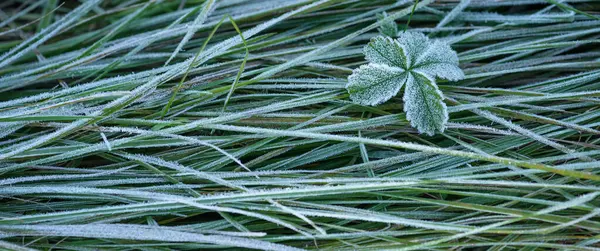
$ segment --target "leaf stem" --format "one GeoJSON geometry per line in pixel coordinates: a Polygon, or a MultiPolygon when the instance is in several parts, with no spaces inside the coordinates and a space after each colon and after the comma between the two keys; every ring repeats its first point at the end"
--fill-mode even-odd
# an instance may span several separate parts
{"type": "Polygon", "coordinates": [[[416,0],[414,4],[410,14],[407,21],[406,25],[403,30],[403,32],[407,32],[406,31],[410,23],[412,17],[417,5],[418,5],[419,1],[420,0],[416,0]]]}

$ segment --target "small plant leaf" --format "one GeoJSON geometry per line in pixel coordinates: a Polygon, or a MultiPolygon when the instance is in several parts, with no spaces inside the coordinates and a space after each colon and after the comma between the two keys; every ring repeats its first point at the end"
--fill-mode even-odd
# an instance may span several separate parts
{"type": "Polygon", "coordinates": [[[437,40],[432,41],[422,33],[412,32],[404,32],[395,40],[389,37],[380,36],[372,38],[370,42],[364,48],[365,58],[369,63],[358,68],[349,76],[346,88],[354,102],[363,105],[376,105],[384,102],[395,96],[402,87],[406,85],[403,99],[405,104],[404,109],[407,118],[413,126],[421,133],[432,135],[437,131],[443,132],[448,118],[447,108],[443,101],[444,97],[434,81],[436,77],[454,81],[464,79],[464,72],[458,67],[459,61],[457,54],[448,44],[437,40]]]}
{"type": "Polygon", "coordinates": [[[459,61],[457,54],[452,50],[450,46],[443,42],[439,41],[434,41],[427,49],[427,50],[417,58],[413,68],[414,71],[419,71],[429,75],[453,81],[461,80],[465,77],[463,71],[458,67],[459,61]]]}
{"type": "Polygon", "coordinates": [[[414,74],[410,73],[407,81],[403,98],[404,102],[404,110],[406,113],[406,117],[410,122],[411,126],[417,128],[421,133],[425,133],[429,135],[434,135],[436,131],[444,132],[445,125],[448,120],[448,114],[446,106],[443,100],[443,96],[435,83],[435,80],[429,76],[422,74],[414,74]]]}
{"type": "MultiPolygon", "coordinates": [[[[398,33],[398,27],[396,23],[392,20],[388,20],[383,22],[378,30],[378,31],[385,36],[396,37],[398,33]]],[[[388,16],[386,12],[381,12],[383,13],[377,14],[377,16],[378,20],[382,20],[388,16]]]]}
{"type": "Polygon", "coordinates": [[[349,78],[349,82],[347,88],[350,94],[352,100],[362,105],[371,105],[373,106],[384,102],[395,96],[401,88],[403,83],[406,82],[407,74],[402,68],[388,66],[381,64],[372,63],[367,65],[362,65],[358,70],[357,68],[349,78]]]}
{"type": "Polygon", "coordinates": [[[388,37],[378,36],[371,39],[370,43],[365,46],[363,50],[366,60],[372,63],[388,65],[389,66],[394,66],[406,69],[408,68],[406,64],[407,60],[405,55],[406,55],[402,45],[398,41],[388,37]]]}
{"type": "Polygon", "coordinates": [[[418,32],[411,32],[407,31],[400,34],[397,39],[396,39],[406,52],[406,56],[407,64],[410,68],[415,65],[413,64],[418,58],[421,55],[426,51],[430,44],[429,38],[423,34],[418,32]]]}

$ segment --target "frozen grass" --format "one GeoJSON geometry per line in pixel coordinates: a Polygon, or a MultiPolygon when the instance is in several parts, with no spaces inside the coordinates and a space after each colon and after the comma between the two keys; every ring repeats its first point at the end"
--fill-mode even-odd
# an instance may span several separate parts
{"type": "Polygon", "coordinates": [[[600,250],[600,2],[593,0],[421,0],[416,4],[410,1],[268,0],[102,1],[11,0],[0,2],[0,250],[155,250],[240,249],[291,250],[304,249],[347,250],[600,250]],[[401,94],[376,107],[353,104],[345,88],[352,70],[367,63],[361,48],[381,32],[400,35],[404,30],[425,33],[432,41],[443,40],[455,49],[466,78],[456,82],[436,79],[450,116],[445,131],[435,135],[419,134],[406,119],[401,94]]]}

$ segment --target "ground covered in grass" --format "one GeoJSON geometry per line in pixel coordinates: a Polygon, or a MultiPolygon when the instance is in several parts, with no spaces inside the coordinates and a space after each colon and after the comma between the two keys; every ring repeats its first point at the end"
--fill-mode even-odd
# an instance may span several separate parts
{"type": "Polygon", "coordinates": [[[245,249],[286,250],[600,250],[600,2],[593,0],[423,0],[419,1],[261,0],[103,1],[9,0],[0,2],[0,250],[150,250],[245,249]],[[409,105],[421,102],[416,96],[403,97],[405,86],[385,100],[366,95],[356,98],[347,89],[349,75],[366,63],[364,47],[375,36],[404,37],[422,32],[433,43],[444,43],[456,51],[460,64],[455,75],[433,67],[422,86],[439,87],[444,107],[439,126],[422,132],[409,105]]]}

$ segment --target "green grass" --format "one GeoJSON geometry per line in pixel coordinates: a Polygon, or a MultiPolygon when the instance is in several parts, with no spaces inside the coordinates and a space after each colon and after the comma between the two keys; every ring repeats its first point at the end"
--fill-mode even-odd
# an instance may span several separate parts
{"type": "Polygon", "coordinates": [[[380,1],[302,0],[69,1],[43,0],[8,0],[0,3],[0,250],[176,250],[221,249],[312,250],[600,250],[600,2],[593,0],[461,0],[380,1]],[[352,70],[366,63],[362,49],[372,37],[379,35],[378,27],[393,20],[400,31],[416,31],[447,42],[457,51],[466,79],[454,82],[437,79],[450,115],[446,130],[433,136],[418,133],[406,119],[401,94],[376,107],[353,104],[345,88],[352,70]]]}

